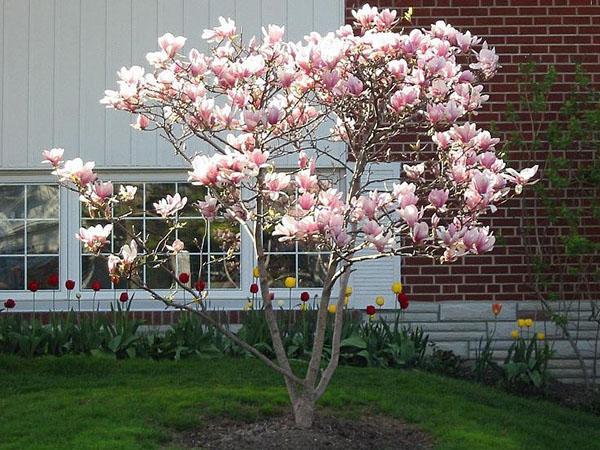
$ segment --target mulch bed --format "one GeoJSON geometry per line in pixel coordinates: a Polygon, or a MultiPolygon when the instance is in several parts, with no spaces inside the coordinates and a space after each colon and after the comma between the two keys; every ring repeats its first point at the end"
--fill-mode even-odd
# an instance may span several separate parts
{"type": "Polygon", "coordinates": [[[310,431],[296,428],[291,416],[276,417],[252,423],[243,423],[226,419],[213,419],[206,427],[177,436],[176,444],[185,448],[198,448],[232,450],[310,450],[314,449],[341,450],[355,449],[359,450],[410,449],[433,449],[433,439],[416,427],[398,420],[377,416],[369,416],[354,420],[330,415],[318,414],[310,431]]]}

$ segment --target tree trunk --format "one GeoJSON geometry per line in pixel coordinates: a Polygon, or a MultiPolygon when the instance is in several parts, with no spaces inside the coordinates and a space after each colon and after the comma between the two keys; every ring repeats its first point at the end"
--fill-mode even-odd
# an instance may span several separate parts
{"type": "Polygon", "coordinates": [[[295,423],[298,428],[307,429],[311,428],[313,423],[314,418],[315,406],[315,402],[312,395],[304,393],[297,397],[292,403],[294,417],[295,423]]]}

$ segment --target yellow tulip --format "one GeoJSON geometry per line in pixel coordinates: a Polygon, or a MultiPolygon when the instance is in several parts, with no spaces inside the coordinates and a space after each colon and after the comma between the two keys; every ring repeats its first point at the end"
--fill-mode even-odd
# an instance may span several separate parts
{"type": "Polygon", "coordinates": [[[533,320],[528,318],[524,320],[524,323],[527,328],[530,328],[533,324],[533,320]]]}
{"type": "Polygon", "coordinates": [[[402,293],[403,287],[402,283],[400,282],[394,282],[391,287],[392,291],[396,294],[402,293]]]}
{"type": "Polygon", "coordinates": [[[519,335],[519,331],[517,330],[513,330],[511,333],[511,337],[514,339],[518,339],[519,335]]]}
{"type": "Polygon", "coordinates": [[[384,297],[382,296],[377,296],[375,302],[380,307],[384,305],[385,301],[384,297]]]}
{"type": "Polygon", "coordinates": [[[253,309],[253,305],[251,301],[248,301],[244,306],[244,310],[247,311],[253,309]]]}
{"type": "Polygon", "coordinates": [[[301,311],[307,311],[309,306],[308,303],[309,302],[302,302],[300,306],[301,311]]]}
{"type": "Polygon", "coordinates": [[[253,269],[253,277],[255,278],[259,278],[260,276],[260,271],[258,266],[255,266],[253,269]]]}
{"type": "Polygon", "coordinates": [[[521,328],[525,327],[525,319],[518,319],[517,324],[519,328],[521,328]]]}
{"type": "Polygon", "coordinates": [[[542,332],[538,332],[536,336],[538,340],[543,341],[545,338],[545,334],[542,332]]]}
{"type": "Polygon", "coordinates": [[[335,304],[330,304],[328,307],[328,312],[332,314],[335,314],[337,310],[337,308],[335,304]]]}
{"type": "Polygon", "coordinates": [[[349,303],[349,296],[346,296],[344,299],[344,305],[346,305],[346,307],[349,303]]]}
{"type": "Polygon", "coordinates": [[[347,297],[351,296],[353,291],[351,286],[347,286],[345,292],[345,296],[347,297]]]}
{"type": "Polygon", "coordinates": [[[291,289],[296,287],[296,279],[293,277],[286,277],[284,281],[284,286],[287,288],[291,289]]]}

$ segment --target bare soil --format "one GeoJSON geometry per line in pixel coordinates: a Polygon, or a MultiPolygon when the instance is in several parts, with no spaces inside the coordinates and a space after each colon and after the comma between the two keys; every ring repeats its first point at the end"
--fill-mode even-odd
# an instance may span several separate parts
{"type": "Polygon", "coordinates": [[[377,416],[363,417],[355,420],[320,414],[310,430],[297,429],[291,416],[275,417],[252,423],[243,423],[226,419],[214,419],[204,427],[178,436],[175,443],[183,448],[198,448],[228,450],[310,450],[314,449],[341,450],[374,450],[429,449],[433,448],[433,439],[416,427],[398,420],[377,416]]]}

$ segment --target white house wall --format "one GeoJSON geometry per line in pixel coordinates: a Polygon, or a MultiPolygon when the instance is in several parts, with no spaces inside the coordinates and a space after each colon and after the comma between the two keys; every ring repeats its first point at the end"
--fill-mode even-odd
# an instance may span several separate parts
{"type": "Polygon", "coordinates": [[[155,134],[134,132],[129,125],[131,118],[128,114],[106,110],[98,103],[105,89],[115,86],[116,73],[120,67],[145,63],[145,54],[157,48],[156,38],[167,31],[188,37],[186,48],[202,48],[201,34],[204,29],[217,23],[218,16],[233,17],[246,36],[258,35],[263,24],[273,23],[285,25],[288,39],[299,40],[312,29],[321,32],[337,29],[343,22],[343,0],[8,0],[0,0],[0,169],[40,169],[40,150],[50,146],[65,147],[69,156],[81,155],[85,159],[95,160],[100,167],[175,167],[181,164],[171,153],[166,143],[155,134]]]}

